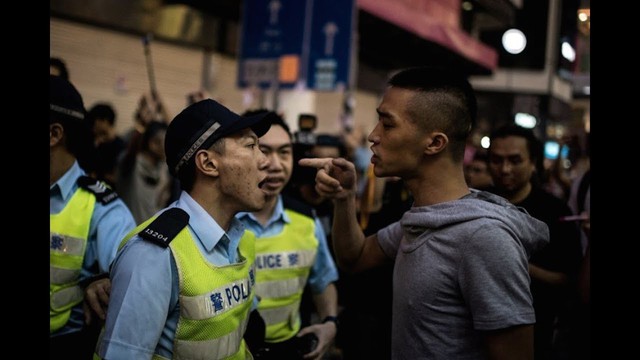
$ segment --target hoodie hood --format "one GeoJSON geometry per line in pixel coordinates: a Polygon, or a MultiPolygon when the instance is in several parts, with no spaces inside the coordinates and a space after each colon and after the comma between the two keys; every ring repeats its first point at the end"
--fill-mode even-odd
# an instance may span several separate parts
{"type": "Polygon", "coordinates": [[[543,222],[529,215],[524,208],[517,207],[504,198],[488,192],[471,189],[471,194],[457,200],[428,206],[412,208],[404,214],[400,221],[406,234],[420,234],[433,231],[459,223],[467,222],[482,218],[487,218],[500,221],[515,233],[529,257],[538,250],[549,242],[549,233],[548,226],[543,222]]]}

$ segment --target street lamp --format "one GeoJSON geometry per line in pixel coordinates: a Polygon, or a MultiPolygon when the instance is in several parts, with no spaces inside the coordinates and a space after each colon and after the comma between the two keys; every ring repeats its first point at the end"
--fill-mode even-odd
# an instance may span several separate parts
{"type": "Polygon", "coordinates": [[[522,52],[525,48],[527,43],[526,38],[523,32],[517,29],[514,28],[506,30],[502,37],[502,44],[505,50],[511,54],[518,54],[522,52]]]}

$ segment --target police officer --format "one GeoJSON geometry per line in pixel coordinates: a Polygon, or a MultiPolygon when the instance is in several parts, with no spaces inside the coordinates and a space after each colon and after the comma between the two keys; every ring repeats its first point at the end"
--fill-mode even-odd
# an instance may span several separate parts
{"type": "Polygon", "coordinates": [[[84,169],[79,164],[78,157],[90,153],[91,137],[84,119],[85,113],[82,97],[74,86],[62,77],[50,75],[50,358],[69,359],[88,359],[92,354],[97,334],[84,325],[82,303],[84,286],[97,277],[99,273],[106,273],[115,255],[119,242],[135,225],[132,214],[115,192],[103,183],[87,176],[84,169]]]}
{"type": "MultiPolygon", "coordinates": [[[[259,311],[266,324],[266,345],[256,353],[256,359],[300,359],[307,353],[307,359],[321,359],[332,343],[337,333],[337,292],[334,283],[338,278],[336,266],[329,252],[323,227],[310,206],[281,194],[291,176],[293,167],[293,153],[292,136],[288,126],[280,116],[273,116],[270,130],[260,140],[260,148],[269,159],[268,175],[262,188],[267,195],[266,206],[251,213],[238,213],[238,217],[256,237],[256,293],[260,298],[259,311]],[[300,304],[306,284],[310,287],[313,301],[321,322],[301,329],[300,304]]],[[[265,113],[260,110],[251,113],[265,113]]]]}
{"type": "Polygon", "coordinates": [[[265,205],[265,194],[260,187],[265,180],[268,160],[258,147],[258,138],[268,130],[267,114],[242,118],[214,100],[206,99],[189,106],[174,118],[167,130],[165,140],[166,160],[171,173],[179,179],[182,190],[179,199],[143,223],[124,239],[111,270],[111,290],[104,334],[97,348],[98,356],[108,359],[187,358],[192,359],[245,359],[251,356],[243,339],[250,312],[258,303],[254,295],[254,237],[242,237],[245,227],[234,217],[237,212],[258,210],[265,205]]]}

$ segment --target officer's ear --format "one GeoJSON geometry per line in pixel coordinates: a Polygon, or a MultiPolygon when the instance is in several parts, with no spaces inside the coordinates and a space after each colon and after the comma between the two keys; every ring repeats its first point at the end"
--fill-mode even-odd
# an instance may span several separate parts
{"type": "Polygon", "coordinates": [[[60,143],[61,142],[64,135],[64,129],[60,123],[51,123],[50,126],[50,147],[52,147],[60,143]]]}
{"type": "Polygon", "coordinates": [[[206,175],[217,177],[219,176],[219,161],[213,150],[201,149],[196,152],[195,159],[195,165],[198,170],[206,175]]]}

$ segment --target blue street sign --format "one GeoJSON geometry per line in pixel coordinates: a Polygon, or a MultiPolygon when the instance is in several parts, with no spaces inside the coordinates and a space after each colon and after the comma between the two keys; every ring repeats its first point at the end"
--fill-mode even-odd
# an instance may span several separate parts
{"type": "MultiPolygon", "coordinates": [[[[241,41],[238,72],[238,86],[243,87],[254,85],[264,88],[270,87],[274,81],[278,81],[279,62],[282,55],[295,55],[299,57],[302,52],[305,14],[307,4],[307,0],[244,0],[243,7],[241,41]]],[[[281,88],[287,84],[280,84],[281,88]]]]}
{"type": "Polygon", "coordinates": [[[238,73],[238,86],[242,88],[253,85],[264,89],[275,86],[279,88],[292,88],[300,81],[310,89],[329,91],[348,86],[351,55],[351,48],[355,8],[355,0],[243,0],[242,29],[238,73]]]}
{"type": "Polygon", "coordinates": [[[312,0],[313,4],[311,34],[310,38],[311,44],[307,67],[306,79],[308,88],[316,90],[332,91],[340,87],[346,88],[349,84],[349,75],[351,56],[351,52],[355,7],[355,0],[312,0]]]}

